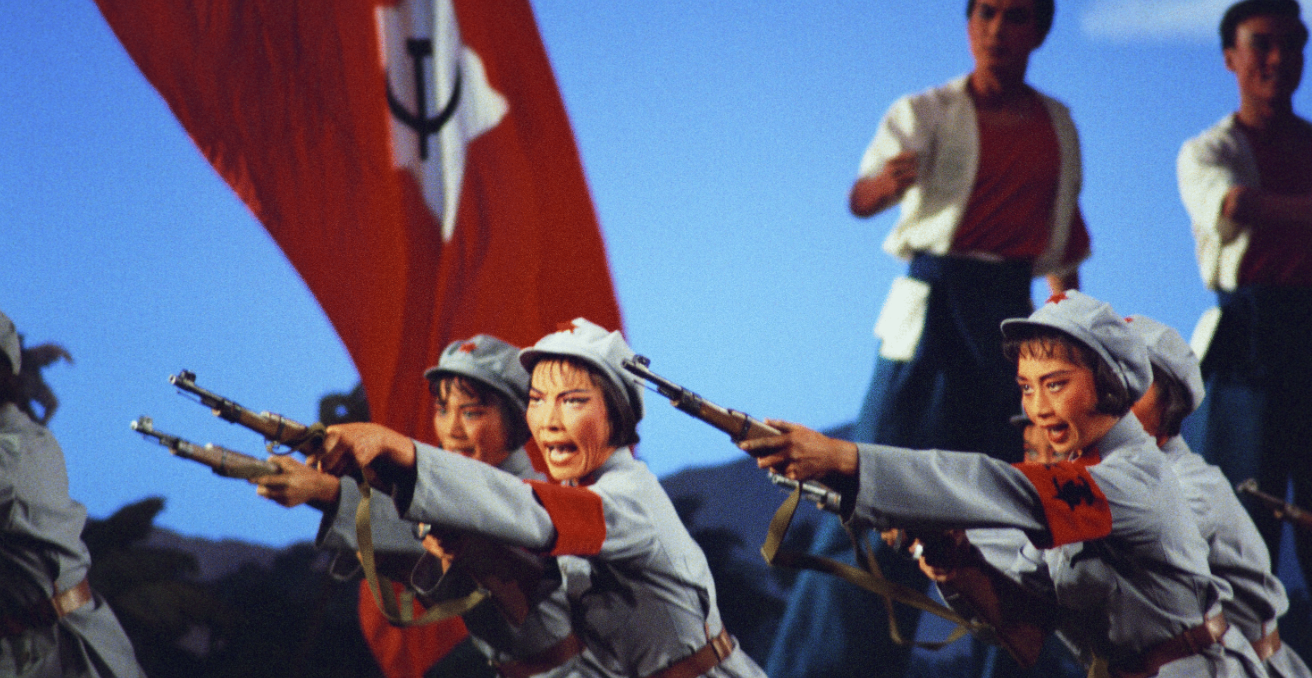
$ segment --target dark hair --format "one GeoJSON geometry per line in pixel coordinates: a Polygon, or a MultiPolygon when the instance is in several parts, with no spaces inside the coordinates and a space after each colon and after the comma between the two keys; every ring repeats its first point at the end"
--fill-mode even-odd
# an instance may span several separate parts
{"type": "Polygon", "coordinates": [[[1183,382],[1168,372],[1153,364],[1152,366],[1153,380],[1152,388],[1156,389],[1160,427],[1159,431],[1151,432],[1154,436],[1171,438],[1179,435],[1183,421],[1194,409],[1191,395],[1183,382]]]}
{"type": "Polygon", "coordinates": [[[610,436],[607,444],[616,447],[636,445],[640,440],[636,430],[637,418],[624,393],[594,365],[587,361],[573,356],[554,354],[549,354],[540,358],[529,367],[530,374],[534,371],[537,365],[544,362],[566,364],[587,374],[593,384],[601,390],[606,407],[610,436]]]}
{"type": "Polygon", "coordinates": [[[1223,49],[1235,48],[1237,28],[1243,22],[1256,16],[1270,16],[1287,17],[1297,20],[1301,29],[1300,51],[1308,40],[1308,29],[1301,19],[1299,3],[1295,0],[1242,0],[1229,8],[1224,14],[1219,28],[1223,49]]]}
{"type": "Polygon", "coordinates": [[[0,355],[0,404],[12,403],[34,421],[44,426],[49,422],[59,405],[59,401],[43,375],[43,370],[52,363],[61,359],[71,362],[71,356],[62,345],[50,343],[30,347],[21,345],[23,338],[20,333],[20,372],[14,375],[12,363],[6,355],[0,355]]]}
{"type": "Polygon", "coordinates": [[[1098,353],[1081,341],[1061,330],[1045,326],[1027,324],[1012,329],[1003,344],[1004,355],[1014,364],[1018,364],[1023,352],[1035,357],[1051,357],[1057,354],[1058,347],[1063,347],[1067,356],[1071,361],[1092,371],[1097,395],[1095,412],[1120,417],[1129,412],[1134,402],[1122,378],[1098,353]]]}
{"type": "Polygon", "coordinates": [[[506,432],[508,449],[512,451],[524,445],[530,437],[524,411],[514,402],[486,383],[461,375],[449,373],[441,373],[429,381],[429,390],[432,395],[442,401],[446,400],[454,388],[475,399],[481,406],[498,406],[503,422],[507,428],[506,432]]]}
{"type": "MultiPolygon", "coordinates": [[[[1055,0],[1033,0],[1034,14],[1033,18],[1035,26],[1039,33],[1040,43],[1045,39],[1051,28],[1055,13],[1055,0]]],[[[976,0],[968,0],[966,11],[967,20],[972,15],[976,4],[976,0]]]]}
{"type": "Polygon", "coordinates": [[[29,399],[26,395],[22,380],[19,375],[14,374],[11,362],[6,355],[0,354],[0,404],[13,403],[17,405],[22,409],[26,409],[27,403],[29,399]]]}

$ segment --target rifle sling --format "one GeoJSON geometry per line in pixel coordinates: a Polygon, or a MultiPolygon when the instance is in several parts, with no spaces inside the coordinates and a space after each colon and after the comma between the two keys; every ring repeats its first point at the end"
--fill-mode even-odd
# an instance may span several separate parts
{"type": "Polygon", "coordinates": [[[371,592],[380,610],[392,625],[400,627],[409,627],[433,624],[471,610],[488,596],[488,591],[480,588],[463,597],[450,600],[431,606],[416,618],[413,592],[405,586],[398,593],[391,579],[377,572],[372,536],[370,504],[372,490],[370,482],[374,477],[373,471],[367,467],[363,471],[364,480],[360,485],[361,498],[356,510],[356,529],[360,560],[371,592]]]}
{"type": "Polygon", "coordinates": [[[801,497],[800,484],[781,505],[773,517],[761,551],[767,563],[773,566],[808,569],[831,574],[883,597],[888,612],[890,638],[899,645],[913,644],[902,636],[895,618],[893,605],[895,601],[936,615],[958,625],[945,640],[938,642],[914,642],[915,646],[935,650],[954,642],[969,632],[982,630],[983,625],[964,618],[954,610],[911,588],[885,579],[874,560],[851,531],[857,561],[864,569],[807,553],[780,550],[801,497]]]}

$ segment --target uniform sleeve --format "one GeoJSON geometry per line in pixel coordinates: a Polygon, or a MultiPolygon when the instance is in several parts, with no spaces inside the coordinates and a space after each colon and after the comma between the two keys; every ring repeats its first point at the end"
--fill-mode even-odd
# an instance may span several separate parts
{"type": "Polygon", "coordinates": [[[849,522],[856,526],[883,529],[894,526],[919,529],[1010,527],[1024,531],[1031,540],[1044,540],[1047,534],[1047,525],[1034,487],[1023,474],[1011,466],[981,454],[909,449],[858,443],[858,494],[849,522]]]}
{"type": "Polygon", "coordinates": [[[1272,572],[1268,549],[1259,532],[1221,471],[1192,453],[1185,453],[1184,457],[1173,464],[1192,513],[1198,518],[1200,530],[1209,547],[1208,562],[1213,574],[1230,582],[1235,597],[1226,607],[1226,615],[1251,641],[1262,636],[1262,625],[1279,617],[1288,609],[1288,597],[1283,585],[1272,572]]]}
{"type": "Polygon", "coordinates": [[[504,543],[540,552],[550,550],[557,536],[549,515],[537,499],[531,487],[515,476],[480,462],[421,443],[416,443],[416,477],[412,492],[397,492],[397,508],[407,520],[425,522],[441,527],[477,533],[504,543]]]}
{"type": "Polygon", "coordinates": [[[612,470],[602,475],[597,483],[586,488],[557,486],[544,483],[533,483],[534,489],[560,535],[551,555],[599,556],[607,560],[624,560],[648,555],[663,530],[681,530],[683,525],[662,525],[662,517],[677,523],[677,515],[671,511],[667,514],[655,508],[669,503],[654,477],[644,471],[630,468],[612,470]]]}
{"type": "MultiPolygon", "coordinates": [[[[358,484],[348,476],[340,479],[339,501],[324,511],[314,545],[321,549],[353,551],[358,550],[356,523],[356,511],[361,498],[358,484]]],[[[401,517],[392,497],[380,492],[372,492],[370,504],[370,523],[375,551],[417,555],[425,553],[419,540],[414,537],[413,524],[401,517]]]]}

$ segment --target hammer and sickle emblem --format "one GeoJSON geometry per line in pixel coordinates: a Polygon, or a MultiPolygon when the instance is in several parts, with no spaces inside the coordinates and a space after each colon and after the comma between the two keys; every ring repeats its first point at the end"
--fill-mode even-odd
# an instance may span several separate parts
{"type": "Polygon", "coordinates": [[[416,133],[418,138],[420,161],[428,159],[428,137],[440,131],[455,112],[459,103],[461,87],[461,72],[458,65],[450,98],[437,115],[431,118],[427,117],[427,94],[425,86],[423,63],[424,59],[432,56],[433,48],[431,39],[419,39],[411,38],[406,40],[406,50],[414,62],[413,72],[414,74],[417,112],[413,113],[407,110],[394,94],[390,85],[390,78],[387,84],[387,99],[390,111],[397,119],[416,133]]]}
{"type": "Polygon", "coordinates": [[[1059,483],[1056,477],[1052,479],[1055,491],[1054,497],[1067,503],[1073,512],[1079,504],[1086,504],[1092,507],[1096,505],[1097,499],[1087,481],[1081,477],[1059,483]]]}

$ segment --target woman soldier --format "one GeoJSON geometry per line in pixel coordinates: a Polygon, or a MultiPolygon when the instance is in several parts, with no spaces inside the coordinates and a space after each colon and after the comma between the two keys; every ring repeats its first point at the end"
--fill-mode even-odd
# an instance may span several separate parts
{"type": "Polygon", "coordinates": [[[640,678],[764,677],[758,666],[738,648],[719,617],[715,587],[704,555],[689,535],[654,475],[633,457],[631,446],[637,442],[636,425],[643,413],[640,383],[623,370],[621,361],[634,355],[621,336],[580,318],[569,329],[549,335],[519,354],[522,364],[533,372],[526,421],[555,483],[528,482],[457,456],[445,454],[375,424],[352,424],[330,427],[320,462],[336,474],[367,467],[377,471],[379,485],[392,487],[396,504],[407,518],[484,536],[512,545],[558,557],[566,577],[575,629],[588,648],[579,661],[602,673],[640,678]]]}
{"type": "MultiPolygon", "coordinates": [[[[835,440],[791,423],[774,421],[785,433],[740,444],[743,449],[764,454],[758,462],[794,479],[812,479],[840,473],[855,484],[854,505],[843,518],[854,526],[904,527],[919,533],[978,527],[1020,528],[1040,550],[1027,546],[1009,575],[1041,595],[1053,613],[1057,630],[1087,663],[1105,659],[1113,676],[1263,676],[1262,669],[1247,642],[1226,624],[1220,604],[1231,596],[1230,586],[1209,573],[1206,547],[1188,511],[1173,472],[1129,409],[1152,382],[1146,346],[1108,306],[1074,290],[1054,297],[1027,319],[1009,319],[1002,324],[1005,352],[1016,365],[1024,410],[1055,450],[1076,460],[1098,454],[1101,463],[1007,464],[979,454],[905,449],[835,440]]],[[[964,559],[979,553],[967,547],[964,559]]]]}
{"type": "Polygon", "coordinates": [[[14,325],[6,315],[0,312],[0,517],[0,651],[0,677],[134,678],[145,675],[128,638],[105,599],[89,585],[87,576],[92,564],[89,551],[81,537],[86,521],[86,507],[70,497],[64,455],[56,439],[41,423],[54,410],[46,399],[44,417],[38,417],[31,403],[37,395],[28,385],[41,382],[41,360],[28,360],[14,325]]]}
{"type": "MultiPolygon", "coordinates": [[[[518,348],[489,335],[480,335],[452,343],[444,349],[437,365],[424,372],[434,401],[433,420],[438,448],[494,467],[517,478],[540,480],[543,476],[534,470],[524,446],[529,437],[524,418],[530,376],[518,361],[518,348]]],[[[552,588],[549,581],[545,589],[524,592],[533,605],[527,616],[510,621],[496,604],[482,603],[463,616],[475,647],[486,656],[496,671],[507,678],[579,675],[578,656],[583,646],[571,630],[563,583],[552,588]]],[[[323,507],[324,514],[316,541],[317,547],[354,553],[357,549],[355,511],[361,497],[358,485],[351,478],[340,479],[284,456],[275,458],[286,473],[260,478],[260,494],[288,506],[289,496],[323,507]],[[297,488],[327,488],[317,496],[307,496],[314,490],[297,488]]],[[[441,586],[433,591],[432,585],[452,562],[459,562],[464,555],[462,539],[457,533],[437,531],[425,538],[422,548],[414,536],[414,524],[400,517],[390,497],[383,495],[371,502],[371,523],[377,551],[415,558],[429,550],[443,562],[440,567],[430,557],[419,560],[412,582],[422,588],[430,604],[469,590],[466,577],[453,576],[440,580],[441,586]]],[[[543,567],[554,574],[556,567],[546,558],[543,567]]],[[[465,565],[466,573],[477,564],[465,565]]]]}
{"type": "Polygon", "coordinates": [[[1227,620],[1248,639],[1271,678],[1308,678],[1311,674],[1299,655],[1280,641],[1276,620],[1289,608],[1287,594],[1281,581],[1273,574],[1265,542],[1220,469],[1193,453],[1180,435],[1183,420],[1195,410],[1205,393],[1199,362],[1190,347],[1174,329],[1145,316],[1135,315],[1127,319],[1132,329],[1147,343],[1154,383],[1132,408],[1149,435],[1154,437],[1180,481],[1183,493],[1197,520],[1201,534],[1209,547],[1208,560],[1212,573],[1223,578],[1233,587],[1234,597],[1223,606],[1227,620]]]}

